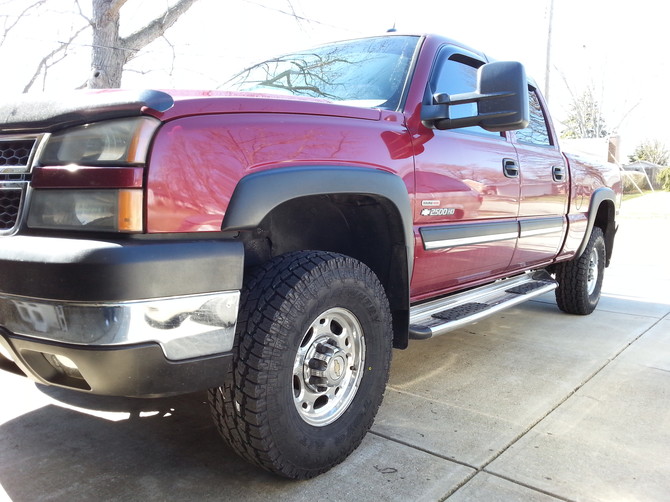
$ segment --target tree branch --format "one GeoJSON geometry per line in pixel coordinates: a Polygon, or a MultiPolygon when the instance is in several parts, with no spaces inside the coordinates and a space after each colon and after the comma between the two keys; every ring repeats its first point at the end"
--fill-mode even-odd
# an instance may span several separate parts
{"type": "Polygon", "coordinates": [[[80,16],[84,19],[85,19],[88,24],[93,27],[94,25],[93,21],[83,13],[83,11],[79,2],[79,0],[75,0],[75,4],[78,9],[79,13],[80,16]]]}
{"type": "Polygon", "coordinates": [[[110,3],[109,10],[110,15],[114,15],[118,14],[120,10],[127,1],[128,0],[114,0],[110,3]]]}
{"type": "Polygon", "coordinates": [[[613,129],[613,132],[617,132],[622,124],[633,111],[642,103],[643,99],[644,98],[640,98],[634,105],[625,112],[621,119],[616,125],[613,129]]]}
{"type": "Polygon", "coordinates": [[[291,13],[296,21],[299,27],[300,25],[300,21],[305,18],[301,18],[297,13],[291,1],[292,0],[287,0],[287,2],[291,11],[291,13]]]}
{"type": "MultiPolygon", "coordinates": [[[[135,54],[155,40],[163,36],[166,30],[172,26],[197,0],[179,0],[176,4],[168,8],[162,16],[158,17],[142,28],[134,33],[121,39],[122,46],[129,49],[134,52],[129,53],[128,61],[137,55],[135,54]]],[[[125,0],[118,0],[120,2],[124,4],[125,0]]]]}
{"type": "Polygon", "coordinates": [[[16,18],[13,23],[8,26],[5,24],[4,32],[0,38],[0,45],[2,45],[8,34],[29,11],[45,3],[47,0],[38,0],[24,9],[16,18]]]}
{"type": "Polygon", "coordinates": [[[176,55],[175,47],[174,46],[168,39],[164,34],[162,37],[166,43],[167,43],[171,50],[172,54],[171,67],[169,72],[168,75],[172,76],[174,72],[175,67],[176,55]]]}
{"type": "Polygon", "coordinates": [[[88,26],[84,26],[74,33],[67,42],[61,42],[59,47],[55,49],[41,59],[32,77],[23,89],[23,93],[28,92],[39,76],[44,70],[45,76],[49,68],[67,56],[66,52],[70,45],[77,37],[81,33],[90,27],[88,26]],[[54,60],[54,57],[62,53],[62,54],[59,58],[54,60]]]}

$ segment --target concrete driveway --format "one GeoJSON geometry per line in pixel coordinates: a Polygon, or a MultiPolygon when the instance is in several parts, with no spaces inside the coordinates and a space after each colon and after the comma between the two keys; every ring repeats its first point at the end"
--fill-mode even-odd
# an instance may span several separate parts
{"type": "Polygon", "coordinates": [[[245,464],[221,443],[211,422],[203,393],[161,400],[109,399],[38,386],[19,376],[0,371],[0,498],[16,501],[57,500],[306,500],[423,500],[427,501],[504,500],[542,501],[561,500],[668,500],[670,489],[670,292],[670,194],[658,194],[626,202],[612,265],[607,271],[603,298],[595,314],[583,318],[560,313],[549,295],[435,340],[412,343],[408,351],[395,351],[390,384],[372,432],[346,462],[315,480],[291,483],[245,464]]]}

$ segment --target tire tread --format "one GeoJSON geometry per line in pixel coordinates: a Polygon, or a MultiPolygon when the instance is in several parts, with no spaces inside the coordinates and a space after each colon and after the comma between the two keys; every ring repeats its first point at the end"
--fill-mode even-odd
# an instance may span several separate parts
{"type": "Polygon", "coordinates": [[[600,259],[604,259],[604,241],[602,229],[594,226],[585,250],[579,258],[560,263],[556,267],[556,279],[559,285],[555,292],[557,304],[562,311],[573,314],[582,315],[588,315],[594,310],[598,302],[600,294],[600,286],[598,286],[597,292],[590,298],[587,292],[587,287],[589,263],[589,257],[595,246],[602,246],[603,255],[600,259]]]}
{"type": "MultiPolygon", "coordinates": [[[[342,268],[355,267],[357,278],[361,277],[377,286],[375,290],[385,308],[385,322],[390,322],[390,314],[387,301],[382,288],[373,272],[368,267],[353,259],[339,254],[317,251],[301,251],[280,256],[253,270],[247,278],[241,297],[236,340],[233,349],[235,356],[232,372],[222,387],[210,389],[209,398],[213,418],[219,432],[230,446],[242,457],[254,464],[281,475],[296,479],[310,478],[328,470],[332,465],[310,470],[290,465],[284,462],[269,428],[267,417],[268,411],[264,390],[271,381],[273,373],[271,369],[272,353],[288,350],[286,341],[273,333],[273,326],[281,320],[288,301],[300,301],[316,294],[300,281],[306,275],[327,269],[346,281],[342,268]]],[[[370,427],[383,396],[382,394],[373,405],[375,412],[356,437],[351,438],[351,448],[334,465],[342,460],[358,446],[370,427]]],[[[389,362],[381,370],[385,373],[384,382],[388,379],[389,362]]],[[[316,275],[312,279],[327,285],[322,276],[316,275]]],[[[389,332],[389,355],[391,342],[389,332]]]]}

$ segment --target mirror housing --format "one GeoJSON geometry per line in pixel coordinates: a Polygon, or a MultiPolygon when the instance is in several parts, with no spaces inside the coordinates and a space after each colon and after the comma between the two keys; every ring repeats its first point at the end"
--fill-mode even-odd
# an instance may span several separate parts
{"type": "Polygon", "coordinates": [[[475,92],[451,95],[436,93],[432,98],[433,104],[422,106],[421,119],[425,127],[442,130],[476,126],[480,126],[488,131],[499,132],[526,128],[529,122],[528,95],[528,85],[523,64],[516,62],[493,62],[482,65],[478,70],[477,87],[475,92]],[[477,115],[468,117],[450,118],[450,106],[477,103],[477,115]]]}

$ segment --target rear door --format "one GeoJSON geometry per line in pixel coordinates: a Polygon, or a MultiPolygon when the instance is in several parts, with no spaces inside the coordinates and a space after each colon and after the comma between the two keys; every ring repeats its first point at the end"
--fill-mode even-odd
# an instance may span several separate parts
{"type": "Polygon", "coordinates": [[[529,86],[529,100],[530,122],[527,128],[512,133],[519,160],[520,190],[519,220],[520,236],[516,251],[512,260],[512,268],[526,268],[542,265],[551,262],[558,252],[564,240],[567,229],[566,215],[568,200],[569,173],[565,158],[559,150],[556,138],[551,128],[545,104],[535,87],[529,86]]]}
{"type": "MultiPolygon", "coordinates": [[[[507,270],[514,254],[518,232],[517,220],[519,191],[517,155],[508,135],[490,132],[478,127],[441,131],[421,127],[414,136],[417,147],[415,172],[416,196],[414,211],[415,227],[418,231],[415,266],[412,284],[412,296],[417,299],[501,275],[507,270]]],[[[485,63],[483,58],[458,47],[446,46],[439,52],[427,92],[427,100],[433,92],[452,94],[474,91],[476,87],[477,68],[485,63]]],[[[452,106],[452,117],[472,115],[474,105],[452,106]]]]}

